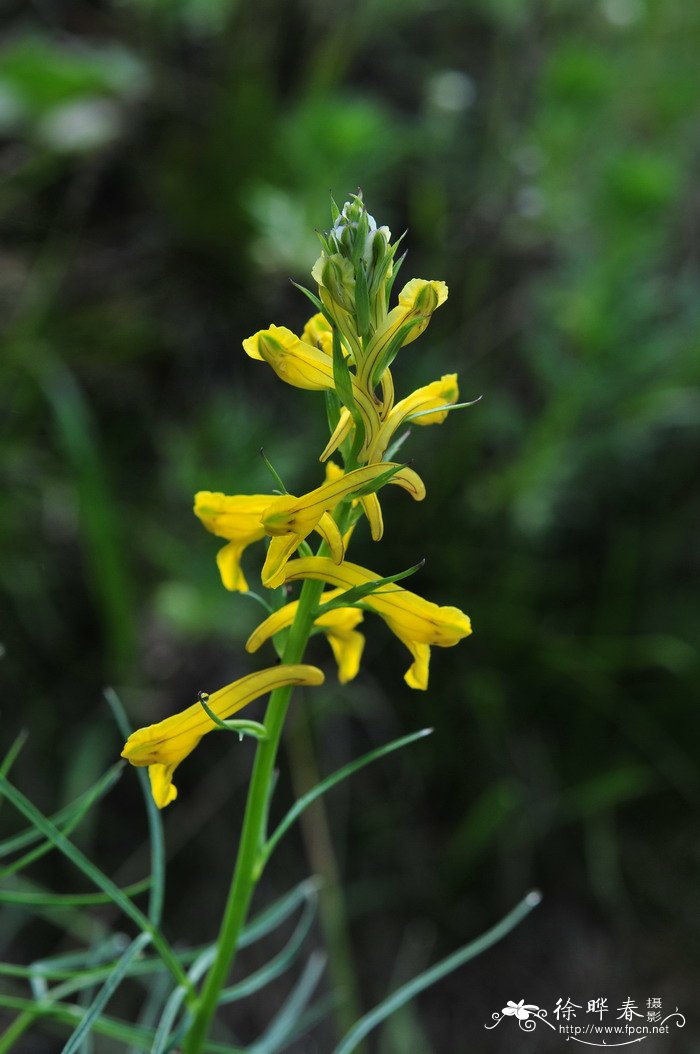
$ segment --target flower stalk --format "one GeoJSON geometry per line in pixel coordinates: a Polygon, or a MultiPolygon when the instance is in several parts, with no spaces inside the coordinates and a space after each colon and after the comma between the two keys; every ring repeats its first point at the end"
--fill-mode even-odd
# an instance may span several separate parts
{"type": "MultiPolygon", "coordinates": [[[[286,686],[271,692],[264,720],[267,738],[258,741],[248,793],[237,858],[217,942],[217,954],[207,976],[195,1009],[192,1024],[183,1043],[183,1054],[200,1054],[223,987],[233,964],[240,935],[246,920],[250,903],[264,865],[264,851],[268,806],[271,794],[276,758],[293,687],[286,686]]],[[[323,582],[308,580],[303,585],[295,618],[285,645],[283,663],[294,664],[302,660],[314,621],[315,610],[323,589],[323,582]]]]}

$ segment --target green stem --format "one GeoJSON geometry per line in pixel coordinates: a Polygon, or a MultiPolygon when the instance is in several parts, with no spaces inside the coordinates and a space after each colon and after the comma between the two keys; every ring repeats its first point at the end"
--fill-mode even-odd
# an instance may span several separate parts
{"type": "MultiPolygon", "coordinates": [[[[183,1054],[200,1054],[207,1037],[210,1024],[217,1007],[220,993],[231,969],[241,931],[244,925],[254,890],[264,865],[262,850],[265,840],[267,811],[279,743],[292,691],[291,686],[276,689],[271,693],[264,721],[267,738],[258,742],[249,789],[235,868],[217,943],[217,952],[203,987],[191,1027],[183,1044],[183,1054]]],[[[323,590],[323,582],[306,580],[302,587],[295,619],[290,629],[283,656],[284,664],[299,663],[303,658],[313,623],[313,615],[323,590]]]]}

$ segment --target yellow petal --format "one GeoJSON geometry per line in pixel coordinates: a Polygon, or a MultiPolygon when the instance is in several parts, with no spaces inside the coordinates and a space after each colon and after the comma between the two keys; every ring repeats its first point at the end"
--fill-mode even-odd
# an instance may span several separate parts
{"type": "Polygon", "coordinates": [[[247,592],[249,588],[244,574],[241,567],[241,557],[245,547],[235,542],[230,542],[217,552],[216,559],[222,582],[225,588],[231,591],[247,592]]]}
{"type": "Polygon", "coordinates": [[[148,773],[152,796],[158,808],[162,809],[176,799],[178,792],[172,781],[175,765],[152,764],[148,768],[148,773]]]}
{"type": "Polygon", "coordinates": [[[329,547],[333,561],[337,564],[341,563],[345,554],[345,550],[343,538],[337,525],[332,517],[329,513],[324,513],[316,526],[316,530],[321,536],[329,547]]]}
{"type": "Polygon", "coordinates": [[[319,312],[310,318],[303,329],[301,339],[306,343],[311,345],[330,357],[332,357],[332,329],[329,323],[323,314],[319,312]]]}
{"type": "Polygon", "coordinates": [[[247,545],[264,537],[264,529],[260,522],[261,516],[271,499],[271,495],[239,495],[231,496],[218,492],[200,491],[195,495],[194,512],[208,531],[219,537],[247,545]]]}
{"type": "Polygon", "coordinates": [[[398,469],[387,482],[398,485],[409,491],[415,500],[421,500],[425,494],[425,488],[419,476],[409,468],[400,468],[392,463],[379,463],[354,470],[324,484],[300,498],[294,499],[289,495],[283,495],[273,501],[263,515],[262,520],[267,533],[275,535],[290,531],[304,538],[316,525],[323,514],[332,510],[339,503],[365,487],[393,467],[398,469]]]}
{"type": "Polygon", "coordinates": [[[459,389],[456,373],[441,376],[441,379],[419,388],[395,405],[380,427],[370,452],[370,460],[375,461],[382,458],[393,436],[410,415],[435,408],[436,413],[427,413],[409,423],[423,426],[442,423],[449,412],[440,408],[455,402],[459,399],[459,389]]]}
{"type": "Polygon", "coordinates": [[[402,340],[402,346],[409,344],[424,332],[432,314],[447,298],[447,287],[444,282],[413,279],[406,284],[399,295],[398,305],[390,311],[382,328],[376,332],[369,344],[361,361],[359,372],[359,384],[364,387],[370,386],[376,368],[382,356],[403,326],[412,321],[415,322],[407,331],[402,340]]]}
{"type": "Polygon", "coordinates": [[[296,387],[309,390],[322,390],[334,388],[332,361],[329,356],[311,344],[301,340],[287,328],[272,325],[266,330],[262,330],[243,341],[244,349],[250,357],[267,362],[281,379],[296,387]]]}
{"type": "Polygon", "coordinates": [[[345,684],[354,679],[358,674],[365,643],[364,634],[354,631],[338,634],[329,629],[326,635],[337,663],[339,683],[345,684]]]}
{"type": "MultiPolygon", "coordinates": [[[[183,711],[155,724],[137,730],[129,737],[121,754],[134,766],[148,766],[154,800],[160,809],[174,799],[177,792],[172,783],[172,776],[175,769],[196,746],[204,735],[217,727],[198,702],[183,711]]],[[[317,685],[323,683],[323,673],[313,666],[299,665],[280,665],[250,674],[211,694],[208,699],[209,708],[221,719],[227,718],[258,697],[281,687],[295,685],[317,685]]]]}
{"type": "Polygon", "coordinates": [[[262,585],[272,590],[283,584],[286,565],[289,559],[299,546],[302,540],[298,535],[291,532],[271,538],[266,557],[261,574],[262,585]]]}
{"type": "MultiPolygon", "coordinates": [[[[357,675],[360,661],[365,642],[362,634],[355,630],[363,618],[363,611],[352,608],[339,608],[323,614],[316,619],[314,624],[323,630],[333,651],[338,667],[338,675],[341,683],[346,683],[357,675]]],[[[294,620],[298,606],[298,601],[293,601],[274,612],[255,629],[246,643],[246,650],[252,653],[258,650],[264,642],[290,626],[294,620]]],[[[337,589],[323,593],[320,603],[325,603],[337,597],[343,590],[337,589]]]]}
{"type": "Polygon", "coordinates": [[[410,652],[414,661],[404,675],[404,679],[410,688],[427,691],[429,678],[430,645],[422,642],[416,642],[399,631],[389,618],[387,624],[410,652]]]}
{"type": "Polygon", "coordinates": [[[364,511],[370,525],[371,535],[373,540],[377,541],[382,538],[384,529],[382,512],[380,503],[376,493],[372,493],[364,496],[360,499],[364,511]]]}
{"type": "Polygon", "coordinates": [[[333,454],[349,435],[353,428],[353,421],[352,416],[349,411],[344,407],[341,411],[339,421],[319,459],[323,463],[333,454]]]}

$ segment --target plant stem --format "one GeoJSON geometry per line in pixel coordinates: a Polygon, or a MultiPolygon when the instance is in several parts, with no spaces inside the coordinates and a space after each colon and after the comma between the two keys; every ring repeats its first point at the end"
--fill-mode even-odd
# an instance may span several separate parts
{"type": "MultiPolygon", "coordinates": [[[[217,943],[217,952],[197,1003],[192,1025],[183,1043],[183,1054],[200,1054],[218,1004],[219,994],[229,974],[235,955],[240,933],[245,923],[251,899],[261,871],[261,850],[265,840],[267,812],[278,748],[292,690],[290,685],[271,692],[264,720],[267,738],[258,742],[248,793],[237,859],[217,943]]],[[[302,587],[295,619],[290,629],[283,656],[284,664],[298,663],[302,660],[313,623],[314,610],[323,591],[323,582],[306,580],[302,587]]]]}

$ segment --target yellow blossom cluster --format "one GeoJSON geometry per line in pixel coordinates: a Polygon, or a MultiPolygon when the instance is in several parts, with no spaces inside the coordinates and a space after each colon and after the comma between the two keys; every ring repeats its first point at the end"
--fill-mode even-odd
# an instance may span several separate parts
{"type": "MultiPolygon", "coordinates": [[[[385,485],[396,484],[418,502],[425,497],[425,484],[414,470],[390,458],[392,443],[403,424],[429,425],[442,423],[459,398],[457,374],[446,374],[396,402],[391,365],[398,351],[422,335],[435,311],[448,299],[445,282],[412,279],[399,292],[397,305],[389,310],[390,293],[399,267],[387,227],[378,228],[357,195],[335,214],[334,227],[321,238],[323,250],[312,272],[318,293],[307,293],[317,308],[299,337],[285,327],[270,325],[242,342],[247,355],[270,366],[281,380],[294,387],[324,392],[332,431],[319,460],[325,464],[325,480],[301,497],[286,493],[234,495],[201,490],[195,497],[194,513],[208,530],[227,542],[216,555],[223,586],[232,591],[247,591],[248,584],[242,568],[243,552],[251,545],[268,541],[260,580],[270,590],[310,578],[334,587],[322,594],[313,626],[325,634],[333,651],[342,684],[357,676],[365,639],[357,628],[367,612],[379,615],[410,652],[412,661],[404,677],[410,687],[426,690],[431,646],[450,647],[471,633],[470,619],[459,608],[437,605],[345,559],[353,529],[364,515],[374,541],[383,537],[383,519],[378,493],[385,485]],[[314,532],[322,539],[317,555],[312,555],[306,539],[314,532]],[[343,467],[329,459],[335,454],[342,458],[343,467]],[[347,605],[338,602],[347,594],[347,605]]],[[[122,753],[134,765],[148,765],[154,799],[161,808],[177,796],[171,774],[205,734],[217,726],[198,702],[181,713],[132,734],[122,753]]],[[[256,697],[284,684],[320,684],[324,676],[314,667],[284,664],[237,680],[209,697],[209,706],[219,719],[227,717],[256,697]]],[[[295,622],[298,600],[279,607],[254,630],[245,646],[250,653],[295,622]]]]}

